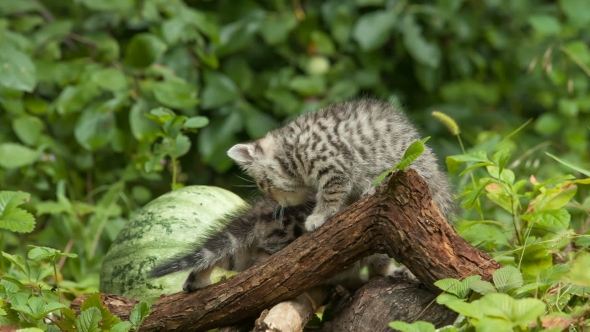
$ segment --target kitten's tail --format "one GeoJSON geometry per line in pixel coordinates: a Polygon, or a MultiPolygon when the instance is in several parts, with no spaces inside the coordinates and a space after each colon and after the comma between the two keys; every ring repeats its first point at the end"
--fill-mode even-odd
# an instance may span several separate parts
{"type": "MultiPolygon", "coordinates": [[[[193,270],[194,274],[207,269],[222,260],[228,258],[230,262],[234,261],[233,256],[237,253],[248,249],[252,244],[255,239],[255,224],[259,219],[260,210],[273,210],[276,204],[268,200],[262,200],[253,203],[251,208],[242,207],[225,216],[227,226],[222,230],[210,237],[202,244],[194,247],[192,252],[183,253],[163,262],[152,269],[148,274],[150,278],[161,277],[173,273],[186,270],[193,270]]],[[[227,267],[232,268],[231,264],[227,267]]]]}
{"type": "Polygon", "coordinates": [[[156,278],[160,277],[177,272],[191,269],[193,267],[199,263],[198,251],[197,253],[192,253],[181,255],[166,261],[150,270],[148,274],[148,278],[156,278]]]}

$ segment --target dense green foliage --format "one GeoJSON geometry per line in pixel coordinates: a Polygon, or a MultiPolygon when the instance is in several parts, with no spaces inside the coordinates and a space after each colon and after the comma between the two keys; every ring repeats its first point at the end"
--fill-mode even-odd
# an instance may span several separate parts
{"type": "MultiPolygon", "coordinates": [[[[161,0],[0,0],[0,190],[0,249],[9,253],[0,259],[0,299],[25,293],[18,301],[23,325],[34,326],[45,311],[27,312],[27,299],[38,286],[50,306],[58,296],[50,288],[58,283],[62,299],[97,290],[100,265],[114,237],[141,205],[171,189],[190,184],[215,184],[246,196],[238,170],[224,153],[233,143],[260,137],[285,120],[335,101],[364,96],[395,100],[421,128],[442,159],[451,155],[446,161],[463,202],[457,228],[461,235],[505,264],[518,267],[529,289],[517,293],[543,301],[548,311],[566,314],[573,324],[582,324],[588,316],[587,294],[575,287],[590,286],[580,270],[587,258],[590,202],[586,182],[573,179],[588,177],[590,118],[590,21],[587,0],[421,0],[328,0],[324,1],[248,0],[233,1],[161,0]],[[449,114],[459,124],[449,131],[443,122],[431,117],[432,110],[449,114]],[[29,243],[61,250],[31,257],[29,243]],[[559,270],[548,276],[538,274],[545,268],[559,270]],[[25,268],[27,251],[31,266],[25,268]]],[[[6,304],[0,305],[0,320],[6,315],[6,304]]],[[[486,317],[465,315],[475,322],[486,317]]],[[[41,307],[32,300],[28,307],[41,307]]]]}

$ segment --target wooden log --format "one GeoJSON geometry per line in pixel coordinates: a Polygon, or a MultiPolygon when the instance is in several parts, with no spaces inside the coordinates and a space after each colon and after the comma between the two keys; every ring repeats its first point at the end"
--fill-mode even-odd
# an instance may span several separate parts
{"type": "MultiPolygon", "coordinates": [[[[426,287],[436,292],[435,281],[444,278],[462,278],[472,275],[481,275],[484,280],[491,280],[493,272],[500,267],[488,254],[472,246],[459,236],[441,214],[433,202],[426,183],[414,170],[394,172],[386,182],[378,187],[375,194],[360,200],[335,215],[316,231],[304,234],[283,250],[273,255],[267,260],[233,277],[190,294],[178,293],[160,297],[152,307],[150,315],[141,326],[141,331],[201,331],[216,327],[234,324],[253,316],[279,302],[295,298],[309,288],[320,284],[363,257],[376,253],[385,253],[407,266],[426,287]]],[[[123,318],[128,317],[134,302],[111,295],[102,294],[103,300],[112,313],[123,318]],[[129,301],[121,305],[122,300],[129,301]],[[110,305],[116,301],[116,306],[110,305]]],[[[79,309],[83,297],[72,302],[72,308],[79,309]]]]}

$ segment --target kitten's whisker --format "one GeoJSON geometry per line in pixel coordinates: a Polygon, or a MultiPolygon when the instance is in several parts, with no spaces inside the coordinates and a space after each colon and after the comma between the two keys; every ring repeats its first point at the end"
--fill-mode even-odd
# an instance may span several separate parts
{"type": "Polygon", "coordinates": [[[277,218],[276,218],[279,208],[281,207],[280,204],[277,204],[277,205],[274,210],[273,215],[273,219],[276,221],[277,218]]]}
{"type": "Polygon", "coordinates": [[[253,188],[257,188],[257,186],[255,185],[232,185],[235,187],[244,187],[253,188]]]}
{"type": "Polygon", "coordinates": [[[253,183],[255,184],[256,182],[254,180],[242,177],[236,174],[232,174],[237,177],[238,177],[238,178],[243,180],[247,182],[253,183]]]}

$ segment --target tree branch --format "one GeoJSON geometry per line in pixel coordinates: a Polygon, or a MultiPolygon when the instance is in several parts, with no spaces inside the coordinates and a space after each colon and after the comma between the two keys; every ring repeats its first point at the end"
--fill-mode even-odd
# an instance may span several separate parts
{"type": "MultiPolygon", "coordinates": [[[[426,287],[436,292],[435,281],[444,278],[462,278],[472,275],[481,275],[484,280],[491,280],[492,274],[500,265],[487,254],[472,246],[459,236],[442,216],[432,200],[426,183],[414,170],[395,173],[369,197],[364,198],[335,215],[316,231],[304,234],[283,250],[273,255],[267,260],[227,280],[212,285],[190,294],[178,293],[160,297],[152,307],[151,313],[141,327],[141,331],[201,331],[216,327],[234,324],[249,317],[255,316],[265,309],[282,301],[292,299],[312,287],[320,284],[363,257],[376,253],[385,253],[407,266],[426,287]]],[[[103,295],[103,299],[111,312],[124,319],[128,317],[134,302],[111,307],[110,301],[118,297],[103,295]]],[[[82,299],[78,298],[72,304],[72,308],[79,309],[82,299]]]]}

